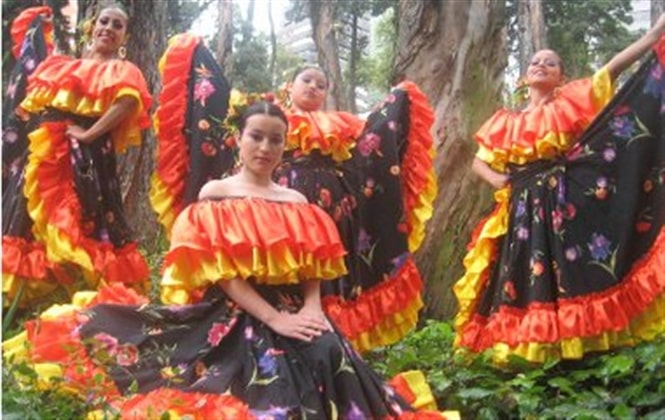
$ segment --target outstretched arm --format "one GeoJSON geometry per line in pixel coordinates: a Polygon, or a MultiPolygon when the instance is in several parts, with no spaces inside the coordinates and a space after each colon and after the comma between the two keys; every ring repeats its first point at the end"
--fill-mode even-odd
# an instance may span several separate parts
{"type": "Polygon", "coordinates": [[[278,311],[271,305],[260,295],[256,291],[252,285],[243,280],[237,279],[220,282],[220,286],[225,293],[245,311],[265,324],[274,331],[279,334],[287,337],[299,339],[305,341],[311,341],[312,338],[321,335],[322,331],[328,330],[328,324],[323,320],[306,312],[292,313],[282,312],[278,311]]]}
{"type": "Polygon", "coordinates": [[[482,179],[497,189],[503,188],[509,180],[509,176],[505,174],[497,172],[490,167],[487,163],[476,157],[473,158],[472,168],[473,172],[480,176],[482,179]]]}
{"type": "Polygon", "coordinates": [[[131,96],[124,96],[117,99],[101,117],[87,130],[77,125],[70,125],[66,131],[66,135],[75,138],[81,142],[90,144],[98,138],[111,130],[137,109],[138,102],[137,99],[131,96]]]}
{"type": "Polygon", "coordinates": [[[662,14],[655,24],[643,36],[620,52],[610,60],[607,64],[608,71],[610,76],[613,81],[627,68],[644,54],[658,41],[665,31],[665,14],[662,14]]]}

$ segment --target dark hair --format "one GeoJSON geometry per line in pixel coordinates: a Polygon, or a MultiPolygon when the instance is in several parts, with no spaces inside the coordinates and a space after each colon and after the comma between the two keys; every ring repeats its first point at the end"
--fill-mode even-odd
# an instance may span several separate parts
{"type": "Polygon", "coordinates": [[[327,73],[320,67],[314,64],[305,64],[300,66],[294,71],[293,76],[291,80],[293,82],[299,75],[307,70],[313,69],[318,71],[322,73],[324,76],[326,80],[326,84],[329,85],[330,81],[327,73]]]}
{"type": "Polygon", "coordinates": [[[247,120],[254,115],[265,115],[277,117],[284,122],[288,128],[289,123],[287,118],[281,107],[273,103],[265,101],[259,101],[249,106],[243,113],[240,119],[237,132],[242,133],[246,125],[247,120]]]}

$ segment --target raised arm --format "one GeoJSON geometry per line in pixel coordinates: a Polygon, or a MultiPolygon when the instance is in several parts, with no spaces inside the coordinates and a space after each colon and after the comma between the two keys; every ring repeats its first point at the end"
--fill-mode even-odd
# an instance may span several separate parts
{"type": "Polygon", "coordinates": [[[116,100],[102,116],[87,130],[77,125],[71,125],[66,129],[66,134],[84,143],[91,143],[98,138],[111,130],[132,113],[136,111],[138,103],[137,98],[130,96],[122,96],[116,100]]]}
{"type": "Polygon", "coordinates": [[[665,14],[662,14],[655,24],[640,38],[613,57],[607,64],[608,71],[613,82],[626,68],[627,68],[644,54],[658,41],[665,31],[665,14]]]}

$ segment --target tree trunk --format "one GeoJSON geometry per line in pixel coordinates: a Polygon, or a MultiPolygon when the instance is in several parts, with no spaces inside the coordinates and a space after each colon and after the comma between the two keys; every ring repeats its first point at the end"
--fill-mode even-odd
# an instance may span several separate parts
{"type": "Polygon", "coordinates": [[[335,110],[348,110],[348,105],[345,101],[342,82],[342,75],[340,65],[338,46],[334,25],[335,19],[335,3],[331,1],[309,0],[308,1],[313,37],[317,50],[319,63],[327,74],[330,80],[329,98],[331,103],[330,104],[335,110]]]}
{"type": "Polygon", "coordinates": [[[650,3],[650,12],[651,24],[653,25],[657,20],[660,16],[661,14],[665,12],[665,0],[651,0],[650,3]]]}
{"type": "Polygon", "coordinates": [[[462,261],[471,231],[483,213],[491,208],[492,194],[469,169],[476,150],[472,135],[484,120],[498,107],[507,54],[504,19],[505,11],[503,2],[488,0],[477,0],[472,2],[450,1],[445,2],[400,0],[398,11],[398,36],[395,72],[397,79],[407,78],[417,83],[427,95],[434,109],[436,119],[432,131],[437,146],[435,164],[439,186],[439,193],[434,204],[434,214],[427,227],[427,237],[415,258],[426,283],[426,317],[448,318],[456,312],[456,303],[451,287],[463,272],[462,261]]]}
{"type": "Polygon", "coordinates": [[[547,48],[547,37],[542,0],[519,0],[518,5],[519,50],[519,67],[521,75],[525,74],[530,60],[536,51],[547,48]]]}
{"type": "MultiPolygon", "coordinates": [[[[150,205],[148,197],[149,184],[154,165],[153,158],[156,142],[152,130],[147,130],[144,135],[144,140],[140,147],[130,148],[127,153],[119,157],[118,164],[124,205],[128,221],[134,230],[136,239],[149,251],[156,251],[158,246],[158,235],[160,231],[155,214],[150,205]]],[[[127,43],[127,58],[141,69],[155,101],[157,100],[161,85],[158,69],[158,61],[165,48],[166,42],[167,3],[162,1],[130,0],[124,3],[130,18],[128,29],[129,39],[127,43]]],[[[80,16],[91,17],[97,10],[97,0],[84,0],[80,6],[80,16]]]]}
{"type": "Polygon", "coordinates": [[[348,78],[347,84],[348,86],[348,91],[347,95],[349,106],[349,112],[355,114],[358,112],[357,108],[355,91],[357,83],[356,70],[358,58],[359,42],[358,28],[359,20],[358,11],[354,9],[352,15],[351,36],[349,57],[348,78]]]}
{"type": "Polygon", "coordinates": [[[233,8],[232,0],[218,0],[219,19],[218,20],[219,29],[216,55],[217,57],[217,61],[221,66],[226,74],[228,74],[231,62],[233,39],[233,28],[232,24],[233,20],[232,14],[233,8]]]}
{"type": "Polygon", "coordinates": [[[272,2],[268,2],[268,12],[270,31],[270,42],[271,48],[269,69],[272,80],[272,86],[273,88],[278,85],[279,82],[276,81],[276,77],[275,72],[277,57],[277,40],[272,9],[272,2]]]}

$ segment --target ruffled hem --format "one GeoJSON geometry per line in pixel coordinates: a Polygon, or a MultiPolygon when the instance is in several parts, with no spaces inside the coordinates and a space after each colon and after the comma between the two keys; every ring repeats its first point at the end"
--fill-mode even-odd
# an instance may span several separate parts
{"type": "Polygon", "coordinates": [[[100,397],[107,402],[112,402],[121,397],[112,380],[103,369],[93,362],[88,355],[84,345],[76,332],[79,326],[87,321],[84,309],[98,304],[143,305],[148,303],[148,299],[121,285],[104,286],[97,292],[87,291],[74,294],[71,304],[53,305],[41,314],[37,320],[28,321],[24,332],[2,343],[3,357],[6,362],[13,363],[26,362],[37,374],[38,389],[57,389],[74,393],[84,398],[100,397]]]}
{"type": "Polygon", "coordinates": [[[186,121],[188,80],[195,50],[201,41],[200,38],[187,34],[180,34],[169,39],[168,48],[160,60],[159,65],[162,80],[166,83],[163,87],[159,97],[159,106],[155,112],[153,124],[158,144],[156,154],[156,168],[151,180],[150,200],[153,208],[158,215],[158,220],[164,226],[166,233],[170,232],[176,217],[184,207],[182,202],[185,186],[185,180],[189,171],[188,145],[184,132],[186,121]]]}
{"type": "Polygon", "coordinates": [[[402,183],[404,194],[404,198],[408,238],[409,251],[414,252],[420,247],[425,236],[425,224],[432,217],[433,211],[432,203],[437,194],[437,183],[433,163],[435,151],[431,130],[434,120],[434,115],[425,95],[414,82],[406,81],[398,84],[397,89],[402,89],[406,91],[410,100],[409,114],[409,130],[406,150],[401,166],[402,183]]]}
{"type": "Polygon", "coordinates": [[[28,8],[21,12],[14,20],[11,26],[12,52],[13,56],[18,59],[20,55],[20,51],[28,31],[34,19],[41,15],[42,17],[42,28],[46,44],[47,54],[51,54],[54,48],[53,37],[53,26],[52,19],[53,17],[51,8],[46,6],[28,8]]]}
{"type": "Polygon", "coordinates": [[[459,411],[437,411],[436,401],[429,385],[422,371],[415,370],[400,373],[391,379],[389,383],[393,388],[416,412],[405,413],[397,418],[404,420],[407,419],[436,419],[459,420],[460,416],[459,411]]]}
{"type": "Polygon", "coordinates": [[[64,56],[51,56],[41,63],[29,79],[27,94],[20,106],[29,113],[37,113],[49,107],[84,117],[101,117],[119,97],[129,96],[134,97],[138,103],[138,109],[128,118],[112,130],[111,134],[116,152],[123,153],[128,147],[141,144],[141,130],[150,127],[150,120],[147,112],[152,102],[145,80],[140,70],[130,62],[121,60],[111,60],[104,62],[88,59],[74,59],[64,56]]]}
{"type": "Polygon", "coordinates": [[[221,200],[197,202],[186,208],[178,217],[173,228],[171,248],[165,257],[165,271],[162,281],[162,300],[167,303],[191,303],[196,291],[215,283],[236,278],[249,279],[265,284],[293,284],[305,279],[331,280],[347,273],[343,259],[345,252],[336,227],[327,214],[315,205],[303,203],[277,202],[256,198],[227,198],[221,200]]]}
{"type": "Polygon", "coordinates": [[[523,164],[540,159],[548,159],[569,149],[581,133],[591,122],[604,105],[608,103],[613,94],[613,87],[607,68],[603,68],[591,78],[573,81],[560,88],[554,100],[532,110],[524,112],[502,109],[495,113],[474,135],[480,147],[477,156],[497,169],[502,171],[507,163],[523,164]]]}
{"type": "Polygon", "coordinates": [[[25,176],[25,192],[28,199],[28,211],[34,222],[33,231],[35,237],[44,242],[48,259],[54,263],[74,263],[82,268],[88,281],[94,286],[101,280],[112,283],[141,284],[149,278],[149,269],[145,260],[133,242],[121,248],[114,248],[112,244],[99,241],[86,236],[80,223],[81,215],[80,204],[74,188],[70,161],[68,140],[64,134],[67,125],[63,122],[43,123],[40,128],[30,133],[30,153],[25,176]]]}
{"type": "Polygon", "coordinates": [[[372,288],[363,292],[357,299],[350,301],[344,301],[338,296],[327,296],[322,299],[325,312],[357,350],[363,352],[377,347],[391,344],[399,340],[415,327],[418,320],[418,313],[422,306],[421,293],[423,287],[419,273],[410,255],[391,278],[372,288]]]}
{"type": "Polygon", "coordinates": [[[110,414],[113,418],[132,419],[158,419],[165,418],[201,420],[213,419],[230,420],[254,419],[254,417],[246,404],[232,395],[212,394],[189,392],[168,388],[160,388],[145,394],[136,394],[128,398],[117,399],[113,402],[111,410],[99,410],[88,414],[87,420],[99,420],[108,419],[110,414]]]}
{"type": "Polygon", "coordinates": [[[355,145],[356,140],[360,135],[366,123],[354,115],[344,112],[335,112],[317,111],[304,113],[297,111],[292,111],[287,114],[289,122],[289,129],[285,149],[288,151],[295,150],[306,155],[310,154],[313,150],[317,150],[323,155],[330,155],[333,160],[341,162],[351,157],[350,151],[355,145]]]}
{"type": "Polygon", "coordinates": [[[633,345],[636,341],[653,339],[657,335],[665,332],[665,239],[665,229],[661,231],[649,252],[636,263],[619,285],[605,291],[575,298],[560,299],[555,303],[534,303],[523,309],[504,307],[487,318],[474,313],[474,306],[487,279],[492,256],[496,252],[495,239],[505,233],[506,206],[485,222],[474,247],[465,258],[466,274],[454,287],[461,309],[456,319],[458,334],[455,345],[477,352],[490,348],[495,348],[497,359],[504,360],[510,354],[517,354],[530,361],[541,362],[553,358],[580,359],[587,352],[604,350],[623,345],[633,345]]]}
{"type": "Polygon", "coordinates": [[[22,298],[18,304],[22,306],[48,295],[60,285],[69,285],[74,281],[58,266],[48,261],[43,244],[18,237],[2,236],[2,269],[3,303],[6,306],[10,305],[20,292],[22,298]]]}

